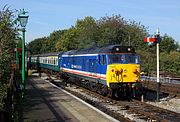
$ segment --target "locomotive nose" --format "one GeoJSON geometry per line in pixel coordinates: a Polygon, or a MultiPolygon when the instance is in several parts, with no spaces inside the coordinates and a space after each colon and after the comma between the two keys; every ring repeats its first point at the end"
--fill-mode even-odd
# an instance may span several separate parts
{"type": "Polygon", "coordinates": [[[108,85],[112,83],[129,83],[136,82],[140,80],[139,73],[140,75],[140,66],[135,64],[110,64],[112,65],[108,65],[106,75],[107,83],[108,85]]]}

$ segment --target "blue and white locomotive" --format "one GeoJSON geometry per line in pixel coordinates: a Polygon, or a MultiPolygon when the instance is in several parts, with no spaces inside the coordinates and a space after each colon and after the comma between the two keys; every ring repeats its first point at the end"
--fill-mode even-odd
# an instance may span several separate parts
{"type": "Polygon", "coordinates": [[[110,45],[110,46],[103,47],[99,48],[95,47],[86,49],[76,50],[72,50],[70,51],[51,54],[45,54],[33,56],[32,55],[31,59],[36,59],[36,63],[31,60],[31,64],[37,64],[37,61],[42,69],[46,69],[55,71],[67,78],[71,78],[75,80],[72,81],[81,83],[98,92],[104,95],[110,95],[111,97],[118,96],[131,96],[138,89],[134,87],[140,82],[140,62],[139,57],[131,46],[110,45]]]}

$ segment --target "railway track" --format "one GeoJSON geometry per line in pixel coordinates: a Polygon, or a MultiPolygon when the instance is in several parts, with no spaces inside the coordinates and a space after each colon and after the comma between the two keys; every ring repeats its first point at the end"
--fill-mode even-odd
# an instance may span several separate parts
{"type": "Polygon", "coordinates": [[[138,100],[134,100],[134,99],[130,101],[124,100],[113,100],[109,98],[103,96],[95,92],[93,92],[85,88],[78,85],[73,84],[73,86],[69,87],[64,86],[63,82],[56,82],[53,80],[51,80],[51,82],[60,87],[64,88],[64,89],[80,98],[89,103],[108,114],[121,121],[156,121],[160,122],[162,121],[179,122],[180,118],[180,115],[177,113],[164,109],[142,102],[141,102],[138,100]]]}

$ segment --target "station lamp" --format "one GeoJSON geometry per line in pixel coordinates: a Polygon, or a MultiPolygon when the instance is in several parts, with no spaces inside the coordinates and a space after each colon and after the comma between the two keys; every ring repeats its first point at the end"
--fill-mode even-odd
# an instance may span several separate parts
{"type": "Polygon", "coordinates": [[[20,9],[20,12],[18,16],[18,20],[20,21],[20,24],[22,28],[22,97],[24,97],[25,93],[25,83],[26,85],[25,80],[25,27],[26,27],[29,15],[26,14],[29,12],[25,12],[23,8],[21,11],[20,9]]]}

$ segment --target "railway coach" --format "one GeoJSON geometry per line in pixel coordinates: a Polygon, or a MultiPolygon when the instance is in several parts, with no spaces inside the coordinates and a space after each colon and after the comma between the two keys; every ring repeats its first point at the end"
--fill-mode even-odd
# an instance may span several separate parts
{"type": "Polygon", "coordinates": [[[40,68],[42,70],[47,70],[45,71],[49,70],[48,71],[58,72],[60,71],[59,64],[59,56],[63,53],[61,52],[55,52],[57,53],[52,53],[42,54],[34,55],[29,58],[30,60],[30,62],[29,62],[31,66],[31,67],[36,68],[40,68]]]}

